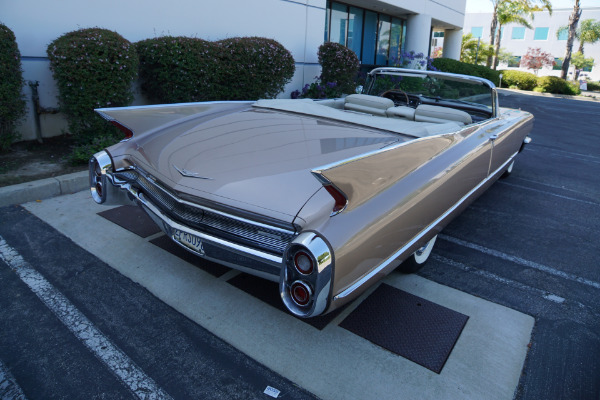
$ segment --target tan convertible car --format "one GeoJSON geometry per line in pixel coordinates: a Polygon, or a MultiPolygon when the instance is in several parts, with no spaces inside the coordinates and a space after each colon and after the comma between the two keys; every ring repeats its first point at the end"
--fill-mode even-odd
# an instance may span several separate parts
{"type": "Polygon", "coordinates": [[[94,155],[90,162],[91,195],[98,204],[138,204],[171,239],[196,255],[271,280],[278,281],[282,300],[292,314],[307,318],[327,313],[350,301],[394,269],[412,273],[420,268],[429,256],[438,233],[501,175],[509,174],[532,129],[533,115],[523,111],[499,108],[495,86],[488,80],[463,75],[393,68],[379,68],[370,72],[363,93],[330,100],[284,99],[237,102],[212,102],[104,109],[96,111],[126,134],[126,139],[94,155]]]}

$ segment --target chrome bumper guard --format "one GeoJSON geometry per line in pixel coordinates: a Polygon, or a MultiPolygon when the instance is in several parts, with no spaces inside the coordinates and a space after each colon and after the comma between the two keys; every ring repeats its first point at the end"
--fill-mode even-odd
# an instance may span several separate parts
{"type": "Polygon", "coordinates": [[[285,305],[294,315],[305,318],[319,315],[329,309],[333,274],[333,256],[329,245],[315,233],[305,232],[293,237],[287,245],[281,256],[218,237],[183,224],[173,219],[157,206],[152,199],[143,192],[149,189],[143,185],[139,188],[123,178],[123,171],[113,172],[112,160],[107,152],[103,151],[91,157],[89,169],[91,195],[96,203],[110,205],[139,205],[169,238],[186,250],[202,258],[219,263],[244,272],[274,281],[279,282],[280,294],[285,305]],[[315,273],[310,276],[299,276],[289,256],[297,249],[303,249],[311,254],[315,264],[315,273]],[[309,286],[313,295],[307,306],[299,306],[290,296],[290,284],[300,279],[309,286]],[[193,247],[176,238],[190,234],[194,241],[193,247]]]}
{"type": "Polygon", "coordinates": [[[166,234],[176,243],[185,249],[205,259],[223,264],[232,268],[246,272],[274,281],[279,282],[282,263],[281,257],[208,234],[181,224],[169,217],[153,204],[151,200],[126,181],[122,181],[113,175],[112,162],[108,154],[103,151],[94,155],[90,161],[89,171],[90,179],[90,190],[93,200],[99,204],[110,205],[140,205],[143,209],[158,226],[166,234]],[[194,250],[175,239],[176,232],[192,235],[202,243],[194,250]]]}

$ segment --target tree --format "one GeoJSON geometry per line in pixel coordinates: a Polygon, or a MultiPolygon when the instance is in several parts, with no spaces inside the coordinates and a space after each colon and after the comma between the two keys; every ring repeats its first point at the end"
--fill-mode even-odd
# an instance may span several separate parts
{"type": "Polygon", "coordinates": [[[594,65],[594,60],[592,57],[586,58],[581,52],[577,52],[572,55],[571,63],[575,66],[576,70],[574,79],[577,80],[579,76],[580,71],[584,69],[591,69],[594,65]]]}
{"type": "Polygon", "coordinates": [[[522,57],[521,62],[521,66],[525,67],[528,69],[533,69],[536,74],[537,74],[539,70],[545,66],[552,66],[555,64],[554,57],[549,53],[543,51],[539,48],[528,48],[527,53],[522,57]]]}
{"type": "Polygon", "coordinates": [[[500,47],[502,26],[511,23],[516,23],[531,29],[532,28],[528,18],[533,19],[533,10],[527,5],[520,1],[504,1],[498,6],[497,13],[498,26],[496,31],[496,35],[494,47],[495,47],[492,63],[492,68],[496,70],[500,47]]]}
{"type": "Polygon", "coordinates": [[[566,46],[565,54],[561,70],[561,79],[567,79],[569,66],[570,65],[572,49],[574,40],[576,36],[576,31],[577,27],[582,11],[580,7],[580,0],[575,0],[574,8],[569,19],[568,30],[568,36],[566,46]]]}
{"type": "MultiPolygon", "coordinates": [[[[499,33],[501,29],[501,26],[499,26],[498,11],[502,4],[510,2],[515,3],[521,3],[522,6],[533,11],[540,11],[546,8],[552,15],[552,6],[550,0],[489,0],[492,2],[493,6],[492,20],[490,26],[490,44],[494,47],[496,43],[496,37],[499,37],[499,33]]],[[[492,66],[492,55],[487,58],[486,64],[487,68],[492,66]]]]}
{"type": "Polygon", "coordinates": [[[487,57],[493,55],[493,47],[489,44],[478,39],[473,37],[471,33],[462,36],[460,59],[460,61],[473,64],[478,64],[486,60],[487,57]]]}
{"type": "MultiPolygon", "coordinates": [[[[600,41],[600,22],[593,19],[585,19],[587,20],[582,20],[580,26],[576,30],[575,37],[579,42],[579,47],[578,52],[584,54],[584,45],[587,43],[592,44],[596,42],[600,41]]],[[[557,37],[568,31],[569,26],[561,26],[557,31],[557,37]]]]}

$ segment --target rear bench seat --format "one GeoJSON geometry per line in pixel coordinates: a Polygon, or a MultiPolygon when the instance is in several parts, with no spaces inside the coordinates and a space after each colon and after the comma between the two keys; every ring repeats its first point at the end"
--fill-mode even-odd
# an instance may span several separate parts
{"type": "Polygon", "coordinates": [[[344,109],[347,110],[387,117],[386,110],[394,107],[394,102],[390,99],[376,96],[361,94],[352,94],[345,97],[344,109]]]}
{"type": "Polygon", "coordinates": [[[471,116],[466,112],[450,108],[432,105],[421,104],[415,109],[411,107],[403,106],[396,107],[391,99],[369,95],[359,94],[353,94],[346,97],[344,103],[344,109],[346,110],[393,118],[402,118],[418,122],[445,123],[454,121],[466,125],[472,123],[471,116]]]}
{"type": "Polygon", "coordinates": [[[472,123],[471,117],[468,113],[463,111],[445,107],[423,104],[421,104],[415,109],[414,120],[418,122],[423,122],[446,123],[451,121],[455,121],[466,125],[472,123]]]}

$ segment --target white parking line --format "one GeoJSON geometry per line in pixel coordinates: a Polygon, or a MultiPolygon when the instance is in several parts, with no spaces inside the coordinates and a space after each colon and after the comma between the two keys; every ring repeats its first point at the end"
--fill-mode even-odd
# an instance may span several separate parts
{"type": "Polygon", "coordinates": [[[504,181],[497,181],[498,183],[510,186],[528,190],[560,198],[567,200],[574,201],[582,203],[596,206],[600,206],[600,203],[590,202],[592,201],[583,200],[567,196],[565,196],[554,193],[533,188],[504,181]]]}
{"type": "Polygon", "coordinates": [[[439,238],[461,246],[473,249],[489,255],[509,261],[526,267],[534,269],[572,281],[574,281],[600,290],[600,283],[593,281],[562,271],[515,256],[491,249],[443,234],[439,234],[439,238]]]}
{"type": "Polygon", "coordinates": [[[529,151],[538,152],[543,152],[544,154],[553,153],[558,156],[577,160],[587,162],[600,163],[600,161],[597,156],[566,151],[557,149],[544,147],[545,148],[533,148],[530,146],[526,146],[525,149],[529,151]]]}
{"type": "Polygon", "coordinates": [[[432,259],[457,268],[466,272],[473,273],[482,277],[502,283],[512,287],[537,294],[547,300],[561,304],[565,302],[565,298],[556,295],[549,292],[526,285],[516,281],[499,276],[488,271],[482,270],[447,258],[436,254],[432,254],[432,259]]]}
{"type": "Polygon", "coordinates": [[[26,262],[18,252],[14,249],[0,236],[0,257],[19,277],[77,338],[105,364],[118,379],[122,381],[129,390],[140,399],[172,399],[169,395],[165,392],[132,361],[125,353],[116,346],[93,325],[86,316],[82,313],[60,292],[48,282],[45,278],[26,262]]]}
{"type": "Polygon", "coordinates": [[[22,390],[6,366],[0,361],[0,399],[11,400],[27,400],[22,390]]]}

